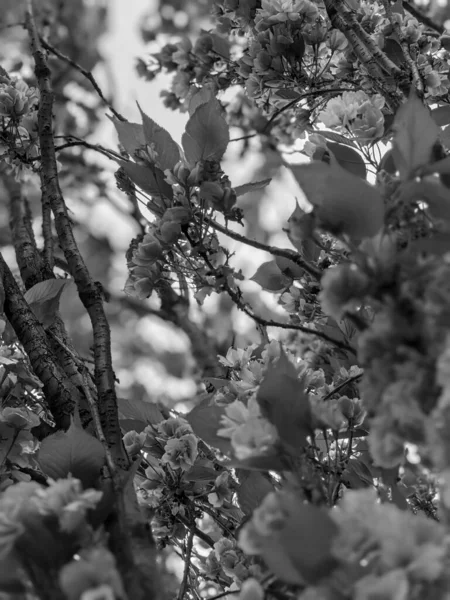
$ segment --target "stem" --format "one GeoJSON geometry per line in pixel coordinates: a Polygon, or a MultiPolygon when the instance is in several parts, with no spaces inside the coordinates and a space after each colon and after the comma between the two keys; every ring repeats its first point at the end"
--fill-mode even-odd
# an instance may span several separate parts
{"type": "Polygon", "coordinates": [[[185,558],[184,556],[185,562],[183,576],[181,584],[178,595],[178,600],[183,600],[184,597],[187,590],[191,556],[192,552],[194,535],[194,531],[193,529],[189,531],[187,542],[186,545],[185,558]]]}
{"type": "Polygon", "coordinates": [[[262,250],[271,254],[274,256],[279,256],[290,260],[302,268],[317,280],[320,280],[322,274],[321,270],[305,260],[295,251],[287,249],[282,249],[259,242],[248,238],[235,232],[230,230],[226,227],[206,217],[204,218],[212,227],[214,229],[226,235],[231,238],[249,246],[262,250]]]}

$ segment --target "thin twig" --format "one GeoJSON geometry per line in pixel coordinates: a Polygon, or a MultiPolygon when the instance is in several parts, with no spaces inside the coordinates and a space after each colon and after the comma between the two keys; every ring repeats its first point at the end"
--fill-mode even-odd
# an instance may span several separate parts
{"type": "Polygon", "coordinates": [[[329,399],[335,394],[348,385],[356,381],[363,376],[363,372],[353,376],[340,383],[340,384],[335,387],[322,398],[322,401],[325,401],[329,399]]]}
{"type": "Polygon", "coordinates": [[[127,121],[127,119],[118,112],[105,97],[100,87],[97,83],[91,72],[85,69],[75,61],[62,53],[51,45],[39,35],[39,39],[42,46],[44,48],[80,72],[91,84],[98,95],[103,102],[111,111],[116,118],[121,121],[127,121]]]}
{"type": "Polygon", "coordinates": [[[222,233],[235,240],[247,245],[269,253],[274,256],[278,256],[290,260],[302,268],[316,279],[320,280],[322,274],[321,270],[315,267],[304,259],[296,252],[292,250],[279,248],[262,243],[255,240],[252,240],[240,234],[230,230],[226,227],[206,217],[205,216],[205,221],[209,223],[214,229],[222,233]]]}
{"type": "Polygon", "coordinates": [[[192,550],[193,546],[194,530],[192,529],[189,531],[184,558],[185,562],[183,576],[181,584],[178,595],[178,600],[183,600],[184,597],[187,590],[190,565],[192,550]]]}
{"type": "Polygon", "coordinates": [[[429,28],[434,30],[441,34],[445,32],[446,30],[444,26],[434,22],[431,18],[424,14],[408,1],[407,0],[403,0],[402,3],[403,8],[407,11],[419,21],[429,28]]]}

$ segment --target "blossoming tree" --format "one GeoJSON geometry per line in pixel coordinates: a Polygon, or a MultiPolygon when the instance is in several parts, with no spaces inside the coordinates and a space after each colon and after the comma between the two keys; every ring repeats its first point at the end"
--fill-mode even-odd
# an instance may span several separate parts
{"type": "MultiPolygon", "coordinates": [[[[141,108],[141,123],[129,123],[107,99],[90,72],[57,48],[62,31],[50,25],[56,6],[27,1],[15,24],[25,29],[35,75],[0,70],[2,187],[9,198],[12,240],[18,267],[17,276],[0,254],[0,301],[2,313],[0,445],[0,591],[10,595],[70,600],[162,598],[176,594],[179,600],[240,595],[241,599],[347,600],[449,598],[450,527],[450,159],[449,38],[432,10],[401,0],[215,0],[210,30],[176,37],[138,65],[140,75],[150,81],[161,71],[173,74],[171,89],[163,93],[164,104],[188,116],[180,145],[141,108]],[[151,399],[118,398],[104,291],[86,265],[66,203],[61,171],[68,149],[76,146],[101,152],[116,164],[116,182],[142,229],[125,256],[129,274],[123,292],[141,303],[157,299],[159,317],[185,332],[195,361],[197,392],[184,413],[151,399]],[[271,185],[268,178],[236,187],[221,165],[231,144],[242,144],[242,152],[273,152],[298,183],[305,197],[285,225],[286,247],[272,246],[245,235],[246,214],[240,197],[271,185]],[[58,119],[55,69],[68,64],[93,87],[117,130],[118,150],[94,146],[64,128],[70,121],[58,119]],[[199,308],[209,296],[224,297],[249,317],[260,340],[220,353],[199,308]],[[276,300],[279,309],[266,318],[241,290],[243,277],[225,243],[226,237],[270,255],[251,279],[276,300]],[[90,319],[94,359],[90,364],[74,347],[58,309],[63,288],[73,283],[90,319]],[[41,188],[42,244],[37,242],[25,192],[41,188]],[[166,561],[177,555],[183,567],[175,591],[166,561]],[[139,202],[152,214],[144,224],[139,202]],[[230,128],[242,133],[231,139],[230,128]],[[290,160],[297,152],[304,162],[290,160]]],[[[191,24],[209,12],[205,3],[192,3],[191,24]]],[[[184,8],[178,2],[161,3],[164,18],[184,8]]],[[[173,35],[178,26],[159,21],[173,35]]],[[[190,33],[189,18],[183,21],[183,34],[190,33]]]]}

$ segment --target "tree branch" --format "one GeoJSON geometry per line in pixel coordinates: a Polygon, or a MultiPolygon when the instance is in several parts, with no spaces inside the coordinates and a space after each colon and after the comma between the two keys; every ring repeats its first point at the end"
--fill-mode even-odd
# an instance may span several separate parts
{"type": "Polygon", "coordinates": [[[77,286],[79,296],[89,315],[92,324],[94,340],[95,380],[98,392],[98,403],[105,435],[114,453],[116,461],[126,470],[128,466],[128,458],[123,447],[117,409],[117,401],[115,389],[115,378],[112,365],[110,331],[104,310],[102,294],[100,285],[93,281],[81,255],[73,233],[73,228],[59,183],[52,127],[53,94],[50,81],[50,72],[45,54],[41,46],[33,15],[31,0],[27,0],[26,25],[29,34],[35,66],[35,72],[40,92],[40,101],[38,113],[38,127],[41,152],[41,165],[40,174],[43,193],[49,200],[54,217],[56,231],[69,268],[77,286]]]}
{"type": "Polygon", "coordinates": [[[83,75],[92,85],[94,89],[102,101],[111,111],[118,120],[123,121],[128,120],[118,112],[105,97],[100,87],[90,71],[88,71],[82,67],[78,63],[62,53],[51,45],[40,36],[39,35],[39,40],[43,48],[44,48],[71,66],[83,75]]]}
{"type": "Polygon", "coordinates": [[[59,365],[55,355],[50,348],[44,328],[37,319],[27,303],[3,257],[0,252],[0,279],[3,284],[5,294],[4,309],[5,314],[29,358],[34,372],[43,384],[43,389],[49,409],[55,421],[57,428],[65,430],[70,426],[70,417],[73,412],[78,391],[68,380],[66,375],[59,365]]]}
{"type": "Polygon", "coordinates": [[[429,28],[434,30],[441,34],[446,31],[444,26],[439,24],[435,22],[430,18],[415,7],[411,2],[407,0],[403,0],[402,3],[403,8],[407,11],[419,21],[429,28]]]}

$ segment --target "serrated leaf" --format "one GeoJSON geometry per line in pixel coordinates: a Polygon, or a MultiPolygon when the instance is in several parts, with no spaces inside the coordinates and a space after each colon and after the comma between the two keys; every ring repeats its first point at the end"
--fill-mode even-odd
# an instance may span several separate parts
{"type": "Polygon", "coordinates": [[[394,159],[393,160],[392,150],[388,150],[384,155],[381,160],[379,166],[379,171],[384,170],[388,173],[394,175],[397,171],[397,167],[396,167],[394,159]]]}
{"type": "Polygon", "coordinates": [[[249,279],[260,285],[264,290],[272,292],[280,292],[290,285],[292,280],[282,273],[275,260],[272,260],[264,263],[259,267],[254,275],[249,279]]]}
{"type": "Polygon", "coordinates": [[[333,142],[327,142],[327,147],[334,155],[337,161],[342,168],[355,175],[364,179],[366,179],[367,171],[364,161],[360,154],[355,150],[349,146],[333,142]]]}
{"type": "Polygon", "coordinates": [[[49,327],[53,324],[56,314],[59,309],[59,304],[61,295],[65,287],[73,283],[72,279],[49,279],[36,284],[25,293],[25,298],[38,319],[45,328],[49,327]]]}
{"type": "Polygon", "coordinates": [[[257,190],[262,189],[268,185],[269,185],[272,180],[273,179],[269,178],[264,180],[245,184],[235,187],[234,190],[237,197],[241,196],[250,192],[256,191],[257,190]]]}
{"type": "MultiPolygon", "coordinates": [[[[171,186],[165,181],[165,177],[162,171],[156,167],[154,167],[139,165],[130,161],[123,161],[119,160],[117,161],[134,184],[136,185],[152,197],[161,198],[161,197],[169,199],[173,198],[173,191],[171,186]]],[[[163,208],[162,213],[165,212],[163,208]]]]}
{"type": "Polygon", "coordinates": [[[114,117],[109,117],[115,127],[119,137],[119,141],[129,155],[133,158],[137,150],[145,146],[146,142],[142,124],[121,121],[114,117]]]}
{"type": "Polygon", "coordinates": [[[207,396],[185,416],[186,419],[191,426],[195,434],[208,444],[227,454],[231,449],[231,445],[229,440],[223,437],[217,435],[217,430],[221,428],[221,417],[226,414],[224,408],[218,406],[213,402],[212,397],[207,396]]]}
{"type": "Polygon", "coordinates": [[[172,169],[180,159],[180,151],[178,146],[168,132],[142,111],[141,107],[137,104],[142,117],[144,134],[146,143],[152,148],[152,143],[158,155],[156,162],[157,166],[163,171],[167,169],[172,169]]]}
{"type": "Polygon", "coordinates": [[[412,92],[407,102],[399,108],[394,121],[393,157],[400,174],[401,179],[405,180],[410,178],[417,168],[427,165],[431,161],[433,147],[438,140],[440,131],[428,110],[417,96],[412,92]]]}
{"type": "Polygon", "coordinates": [[[286,231],[289,239],[296,249],[309,260],[313,257],[318,257],[320,250],[313,242],[313,248],[310,243],[316,224],[316,219],[314,213],[311,212],[307,213],[301,208],[297,202],[294,210],[288,220],[289,227],[286,231]]]}
{"type": "Polygon", "coordinates": [[[49,436],[42,441],[38,455],[38,462],[40,467],[45,474],[54,479],[66,478],[69,474],[82,481],[84,488],[93,487],[97,481],[105,461],[105,451],[100,441],[92,436],[75,424],[73,420],[67,432],[58,432],[49,436]]]}
{"type": "Polygon", "coordinates": [[[351,458],[342,474],[342,480],[349,483],[352,489],[359,489],[373,486],[373,476],[368,466],[361,461],[355,458],[351,458]]]}
{"type": "Polygon", "coordinates": [[[141,433],[147,425],[145,421],[138,419],[120,419],[119,422],[122,432],[126,433],[130,431],[136,431],[137,433],[141,433]]]}
{"type": "Polygon", "coordinates": [[[431,116],[436,124],[442,127],[450,124],[450,104],[446,104],[448,105],[441,106],[431,111],[431,116]]]}
{"type": "Polygon", "coordinates": [[[289,166],[308,200],[315,208],[314,213],[318,220],[318,225],[335,235],[346,234],[355,239],[374,236],[382,227],[384,220],[384,200],[377,189],[360,178],[347,172],[334,161],[329,165],[322,162],[313,161],[309,164],[295,165],[289,166]]]}
{"type": "Polygon", "coordinates": [[[310,434],[312,421],[310,405],[302,381],[286,373],[282,363],[270,364],[257,393],[257,400],[263,416],[275,426],[282,442],[293,450],[298,450],[304,447],[306,443],[306,436],[310,434]]]}
{"type": "Polygon", "coordinates": [[[3,465],[9,453],[12,449],[14,442],[18,435],[18,431],[15,427],[10,426],[5,422],[0,422],[0,465],[3,465]]]}
{"type": "Polygon", "coordinates": [[[187,161],[192,165],[202,160],[213,160],[220,161],[227,148],[229,141],[229,128],[222,114],[222,109],[220,104],[215,98],[199,106],[192,115],[186,125],[185,132],[182,137],[182,144],[187,161]]]}
{"type": "Polygon", "coordinates": [[[155,425],[164,420],[164,417],[155,403],[147,402],[138,399],[132,400],[124,398],[118,398],[118,410],[125,419],[137,420],[148,424],[155,425]]]}
{"type": "Polygon", "coordinates": [[[263,475],[257,471],[252,471],[237,469],[236,474],[239,480],[240,484],[237,490],[237,496],[239,504],[245,515],[250,515],[254,509],[258,507],[269,492],[273,491],[273,487],[269,480],[263,475]]]}

